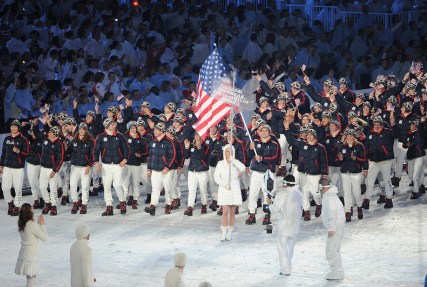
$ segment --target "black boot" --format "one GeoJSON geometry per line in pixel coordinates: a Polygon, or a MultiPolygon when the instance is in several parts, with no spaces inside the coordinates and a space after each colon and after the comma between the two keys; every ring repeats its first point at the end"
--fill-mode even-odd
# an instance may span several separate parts
{"type": "Polygon", "coordinates": [[[211,205],[210,203],[209,207],[212,211],[216,211],[217,209],[217,202],[216,200],[212,200],[211,205]]]}
{"type": "Polygon", "coordinates": [[[120,209],[120,213],[124,215],[125,214],[127,213],[126,206],[126,202],[124,201],[122,202],[120,202],[120,207],[121,205],[120,209]]]}
{"type": "Polygon", "coordinates": [[[11,214],[15,206],[14,205],[13,201],[11,202],[9,202],[8,205],[8,215],[12,215],[11,214]]]}
{"type": "Polygon", "coordinates": [[[57,214],[57,207],[55,206],[51,206],[50,211],[50,215],[52,216],[56,216],[57,214]]]}
{"type": "Polygon", "coordinates": [[[304,211],[303,213],[304,215],[303,218],[304,216],[304,221],[310,221],[311,220],[310,215],[310,211],[306,210],[308,211],[304,211]]]}
{"type": "Polygon", "coordinates": [[[150,204],[151,202],[151,194],[147,194],[147,197],[145,201],[145,204],[150,204]]]}
{"type": "Polygon", "coordinates": [[[412,192],[410,199],[419,199],[419,192],[412,192]]]}
{"type": "Polygon", "coordinates": [[[345,215],[346,222],[351,222],[351,213],[350,212],[346,212],[345,215]]]}
{"type": "Polygon", "coordinates": [[[10,215],[13,216],[18,216],[20,211],[20,208],[18,207],[14,207],[10,215]]]}
{"type": "Polygon", "coordinates": [[[381,204],[386,203],[386,199],[385,195],[380,195],[379,199],[377,200],[377,204],[381,204]]]}
{"type": "Polygon", "coordinates": [[[366,210],[369,210],[370,200],[368,199],[364,199],[363,203],[362,204],[362,208],[366,210]]]}
{"type": "Polygon", "coordinates": [[[317,205],[316,208],[315,213],[315,217],[320,217],[322,209],[322,205],[317,205]]]}
{"type": "Polygon", "coordinates": [[[420,184],[419,191],[420,195],[422,195],[426,193],[426,189],[424,184],[422,184],[421,186],[420,184]]]}
{"type": "Polygon", "coordinates": [[[245,189],[241,189],[242,202],[245,202],[247,199],[247,190],[245,189]]]}
{"type": "Polygon", "coordinates": [[[148,206],[150,207],[145,207],[144,211],[147,213],[148,213],[152,216],[156,215],[155,214],[155,209],[157,208],[153,205],[148,206]]]}
{"type": "Polygon", "coordinates": [[[401,178],[393,177],[391,181],[392,181],[392,185],[395,187],[399,187],[400,179],[401,178]]]}
{"type": "Polygon", "coordinates": [[[362,207],[357,207],[358,220],[359,219],[363,219],[363,211],[362,207]]]}
{"type": "Polygon", "coordinates": [[[129,196],[127,203],[128,206],[132,206],[133,200],[133,196],[129,196]]]}
{"type": "Polygon", "coordinates": [[[40,198],[39,201],[39,209],[43,209],[45,206],[45,202],[43,198],[40,198]]]}
{"type": "Polygon", "coordinates": [[[188,207],[184,213],[184,215],[191,216],[193,215],[193,208],[192,207],[188,207]]]}
{"type": "Polygon", "coordinates": [[[388,199],[388,197],[385,201],[385,203],[384,208],[389,209],[389,208],[393,208],[393,204],[392,199],[388,199]]]}
{"type": "Polygon", "coordinates": [[[255,213],[254,215],[254,213],[250,213],[248,218],[245,222],[246,224],[251,225],[256,223],[255,213]]]}
{"type": "Polygon", "coordinates": [[[51,205],[50,203],[46,203],[44,209],[42,210],[42,214],[46,214],[49,213],[50,209],[51,209],[51,205]]]}
{"type": "Polygon", "coordinates": [[[79,209],[79,204],[78,202],[74,202],[73,205],[71,212],[71,214],[76,214],[79,209]]]}

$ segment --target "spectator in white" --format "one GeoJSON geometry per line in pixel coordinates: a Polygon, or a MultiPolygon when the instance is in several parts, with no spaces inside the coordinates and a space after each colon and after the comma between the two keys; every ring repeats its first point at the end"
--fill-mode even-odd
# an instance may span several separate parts
{"type": "Polygon", "coordinates": [[[125,52],[120,42],[116,40],[117,41],[113,41],[111,45],[109,46],[110,50],[111,51],[109,56],[108,59],[111,59],[112,56],[116,56],[120,59],[123,59],[125,55],[125,52]]]}
{"type": "Polygon", "coordinates": [[[149,81],[146,78],[145,72],[143,70],[139,70],[137,73],[135,78],[131,84],[130,83],[129,90],[131,91],[135,90],[139,90],[144,96],[149,94],[150,90],[154,85],[149,81]]]}
{"type": "Polygon", "coordinates": [[[168,80],[170,76],[170,68],[168,64],[162,64],[157,67],[157,72],[150,78],[150,82],[154,85],[160,88],[160,87],[163,82],[164,81],[168,80]]]}
{"type": "Polygon", "coordinates": [[[179,252],[175,254],[174,261],[174,267],[173,267],[167,271],[165,278],[165,282],[164,287],[185,287],[184,283],[182,279],[182,274],[186,264],[187,259],[186,254],[179,252]]]}
{"type": "Polygon", "coordinates": [[[276,238],[280,264],[280,275],[289,276],[291,273],[293,252],[296,239],[300,229],[301,223],[302,201],[302,195],[296,183],[295,177],[292,175],[287,175],[283,181],[283,190],[279,189],[276,191],[276,195],[274,201],[270,198],[266,199],[270,209],[272,222],[277,223],[277,234],[276,238]]]}
{"type": "Polygon", "coordinates": [[[137,55],[133,44],[134,42],[132,34],[132,32],[128,31],[124,34],[125,39],[121,45],[122,47],[122,51],[124,51],[124,54],[123,63],[127,65],[130,65],[131,68],[134,68],[140,65],[141,63],[137,61],[137,55]]]}
{"type": "Polygon", "coordinates": [[[70,252],[71,279],[71,287],[91,287],[96,280],[93,275],[92,258],[92,249],[88,246],[88,242],[90,238],[90,230],[88,225],[84,224],[76,228],[76,240],[71,247],[70,252]]]}
{"type": "Polygon", "coordinates": [[[161,64],[168,64],[170,68],[168,69],[173,71],[178,65],[177,56],[177,55],[173,47],[166,47],[164,52],[161,56],[159,60],[161,64]]]}
{"type": "Polygon", "coordinates": [[[349,47],[349,50],[355,59],[366,55],[369,49],[367,45],[367,43],[365,29],[359,29],[358,33],[356,37],[355,36],[349,47]]]}
{"type": "Polygon", "coordinates": [[[221,37],[218,48],[218,50],[220,54],[223,58],[225,62],[229,63],[233,63],[233,54],[234,56],[233,48],[228,41],[226,36],[222,36],[224,37],[221,37]]]}
{"type": "Polygon", "coordinates": [[[104,84],[105,74],[102,72],[97,72],[94,77],[95,86],[93,88],[93,92],[95,97],[101,102],[104,98],[107,92],[109,92],[111,87],[111,81],[106,85],[104,84]]]}
{"type": "Polygon", "coordinates": [[[39,273],[39,262],[38,264],[39,253],[38,240],[47,241],[48,237],[47,231],[44,223],[44,219],[43,215],[38,216],[37,223],[34,222],[34,212],[30,204],[24,203],[21,208],[19,215],[18,225],[21,238],[21,247],[15,269],[15,274],[20,275],[26,275],[27,279],[26,287],[35,287],[35,278],[39,273]]]}
{"type": "Polygon", "coordinates": [[[21,55],[24,53],[29,52],[29,50],[22,40],[19,38],[21,38],[21,34],[18,28],[14,28],[11,33],[11,39],[6,43],[6,47],[9,51],[11,53],[18,53],[21,55]]]}
{"type": "Polygon", "coordinates": [[[242,60],[246,60],[252,65],[256,64],[261,57],[263,53],[262,50],[257,42],[258,36],[257,38],[257,34],[253,33],[250,37],[250,41],[246,46],[243,51],[242,60]]]}
{"type": "Polygon", "coordinates": [[[196,34],[191,38],[193,38],[192,51],[191,64],[195,66],[201,66],[208,57],[209,55],[209,46],[206,42],[202,42],[200,38],[201,36],[196,34]]]}
{"type": "Polygon", "coordinates": [[[56,50],[51,50],[49,56],[45,60],[43,64],[45,73],[45,80],[59,80],[59,71],[60,73],[59,67],[59,63],[60,53],[56,50]]]}
{"type": "Polygon", "coordinates": [[[88,42],[84,48],[85,52],[86,52],[88,57],[91,57],[97,60],[100,60],[105,54],[105,49],[103,43],[100,39],[100,31],[96,28],[92,33],[92,39],[88,42]]]}
{"type": "Polygon", "coordinates": [[[322,194],[322,220],[326,229],[327,229],[328,234],[326,242],[326,259],[330,265],[331,271],[326,276],[326,280],[340,280],[344,279],[344,272],[342,264],[340,251],[341,247],[341,241],[344,233],[345,223],[345,218],[344,209],[342,203],[337,195],[338,191],[337,187],[331,184],[328,178],[322,178],[319,182],[319,188],[322,194]]]}

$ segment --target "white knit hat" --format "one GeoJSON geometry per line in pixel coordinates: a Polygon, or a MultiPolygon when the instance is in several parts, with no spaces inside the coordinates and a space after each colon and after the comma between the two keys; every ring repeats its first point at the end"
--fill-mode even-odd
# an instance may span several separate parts
{"type": "Polygon", "coordinates": [[[186,264],[187,258],[185,253],[179,252],[175,255],[174,259],[174,263],[176,267],[184,267],[186,264]]]}
{"type": "Polygon", "coordinates": [[[84,224],[79,226],[76,229],[76,236],[78,240],[84,239],[85,238],[90,234],[90,230],[88,225],[84,224]]]}

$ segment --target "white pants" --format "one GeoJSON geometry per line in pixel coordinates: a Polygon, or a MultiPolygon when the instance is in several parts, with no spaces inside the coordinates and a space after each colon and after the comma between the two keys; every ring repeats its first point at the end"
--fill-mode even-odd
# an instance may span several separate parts
{"type": "Polygon", "coordinates": [[[77,166],[71,165],[70,182],[70,189],[71,197],[73,202],[78,202],[78,198],[77,189],[79,181],[81,182],[82,204],[87,205],[88,203],[89,197],[89,193],[91,174],[91,169],[90,169],[88,174],[85,174],[86,167],[84,166],[77,166]]]}
{"type": "Polygon", "coordinates": [[[188,188],[189,192],[188,197],[188,206],[190,207],[194,207],[197,189],[198,188],[199,188],[201,199],[202,205],[207,205],[207,185],[209,178],[208,171],[196,172],[189,171],[188,176],[188,188]]]}
{"type": "MultiPolygon", "coordinates": [[[[180,188],[177,188],[179,184],[178,183],[179,178],[179,174],[177,169],[173,169],[169,171],[171,173],[171,187],[172,185],[171,192],[172,193],[171,195],[172,199],[176,199],[181,198],[181,192],[180,188]]],[[[182,170],[181,171],[182,173],[182,170]]]]}
{"type": "Polygon", "coordinates": [[[14,199],[14,204],[16,207],[20,207],[22,202],[22,191],[24,176],[24,168],[15,168],[3,167],[2,184],[2,188],[5,201],[8,203],[12,202],[14,199]],[[15,192],[15,198],[13,199],[11,193],[11,189],[13,185],[15,192]]]}
{"type": "Polygon", "coordinates": [[[289,145],[284,134],[280,134],[280,135],[279,139],[278,139],[281,150],[281,154],[282,158],[280,166],[282,167],[286,166],[286,161],[290,162],[292,158],[292,154],[289,150],[289,145]]]}
{"type": "MultiPolygon", "coordinates": [[[[257,206],[257,202],[259,193],[264,183],[264,177],[265,173],[263,173],[256,171],[252,171],[251,174],[250,186],[249,195],[249,201],[248,205],[249,213],[255,213],[257,206]]],[[[267,196],[264,192],[263,195],[263,202],[266,202],[266,198],[267,196]]],[[[275,175],[273,172],[271,175],[273,180],[275,180],[275,175]]]]}
{"type": "Polygon", "coordinates": [[[384,190],[387,198],[391,199],[393,195],[393,189],[391,181],[390,173],[392,164],[392,160],[386,160],[379,162],[369,162],[369,166],[367,178],[367,189],[365,194],[365,198],[369,200],[371,199],[373,192],[375,181],[379,173],[381,173],[384,185],[384,190]]]}
{"type": "Polygon", "coordinates": [[[342,181],[341,176],[340,167],[330,166],[328,166],[328,170],[329,172],[328,177],[332,184],[336,186],[338,190],[338,196],[342,196],[344,195],[342,189],[342,181]]]}
{"type": "Polygon", "coordinates": [[[172,172],[168,171],[164,176],[161,171],[151,171],[152,194],[151,201],[151,205],[157,206],[159,202],[160,194],[160,193],[163,187],[165,190],[165,199],[166,205],[171,205],[172,197],[171,199],[171,194],[172,172]]]}
{"type": "Polygon", "coordinates": [[[345,212],[350,212],[353,201],[353,196],[354,196],[357,206],[357,207],[361,207],[362,204],[361,191],[362,173],[342,173],[341,176],[344,195],[345,207],[345,212]]]}
{"type": "Polygon", "coordinates": [[[141,180],[143,184],[146,194],[151,194],[152,192],[152,187],[150,178],[148,178],[146,173],[147,169],[147,163],[142,163],[141,166],[141,180]]]}
{"type": "Polygon", "coordinates": [[[123,191],[122,182],[122,176],[124,168],[117,164],[102,164],[102,177],[104,188],[104,199],[107,206],[112,206],[113,198],[112,199],[111,184],[113,183],[114,188],[120,202],[124,202],[126,199],[125,195],[123,191]]]}
{"type": "Polygon", "coordinates": [[[250,174],[247,173],[245,168],[245,172],[242,172],[242,175],[240,179],[241,187],[241,189],[244,189],[249,190],[250,184],[250,174]]]}
{"type": "Polygon", "coordinates": [[[396,162],[395,171],[395,177],[400,178],[401,178],[401,175],[403,167],[404,161],[405,163],[406,156],[408,149],[403,148],[403,144],[400,142],[398,142],[397,145],[397,155],[395,158],[396,162]]]}
{"type": "Polygon", "coordinates": [[[309,198],[311,193],[313,198],[317,205],[321,205],[321,198],[320,191],[318,190],[319,182],[320,178],[321,180],[321,175],[310,175],[305,173],[299,172],[299,185],[302,192],[303,198],[303,210],[305,211],[309,211],[310,207],[310,202],[309,198]]]}
{"type": "Polygon", "coordinates": [[[40,191],[40,185],[39,181],[40,175],[40,170],[41,166],[39,165],[35,165],[28,163],[27,164],[27,176],[30,186],[32,194],[33,200],[40,200],[38,199],[43,197],[40,191]]]}
{"type": "Polygon", "coordinates": [[[58,173],[55,173],[54,177],[50,179],[50,174],[54,171],[50,168],[41,167],[40,172],[40,188],[43,198],[46,203],[50,203],[52,206],[56,206],[58,197],[57,190],[57,185],[59,176],[58,173]],[[47,188],[49,184],[50,189],[50,193],[48,193],[47,188]]]}
{"type": "Polygon", "coordinates": [[[294,237],[286,236],[282,236],[280,231],[279,231],[276,238],[277,242],[277,247],[279,258],[280,265],[280,269],[283,274],[289,274],[291,271],[292,265],[291,261],[293,256],[294,246],[295,246],[296,238],[294,237]]]}
{"type": "Polygon", "coordinates": [[[344,223],[338,223],[334,234],[332,237],[327,236],[326,245],[326,259],[330,266],[332,272],[342,273],[344,272],[342,264],[341,255],[340,251],[342,238],[344,233],[344,223]]]}
{"type": "Polygon", "coordinates": [[[298,165],[296,164],[292,164],[291,170],[293,177],[294,175],[295,181],[295,182],[299,182],[299,178],[298,165]]]}
{"type": "Polygon", "coordinates": [[[70,161],[64,161],[59,171],[58,172],[58,187],[62,187],[63,194],[61,195],[63,196],[68,196],[70,177],[70,173],[71,165],[70,161]]]}
{"type": "Polygon", "coordinates": [[[419,187],[423,184],[424,178],[424,156],[413,159],[409,160],[408,161],[408,170],[411,171],[407,173],[412,173],[412,179],[414,184],[413,188],[413,192],[419,192],[419,187]]]}
{"type": "Polygon", "coordinates": [[[218,185],[215,181],[214,179],[214,175],[216,167],[209,166],[208,176],[208,180],[210,192],[212,200],[218,201],[218,185]]]}
{"type": "Polygon", "coordinates": [[[134,201],[139,199],[140,193],[141,171],[141,166],[127,165],[125,165],[123,171],[123,190],[125,197],[128,196],[133,196],[134,201]]]}

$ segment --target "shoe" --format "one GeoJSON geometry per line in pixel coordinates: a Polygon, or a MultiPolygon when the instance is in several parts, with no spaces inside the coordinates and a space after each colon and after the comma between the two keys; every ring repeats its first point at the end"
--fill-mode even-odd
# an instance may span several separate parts
{"type": "Polygon", "coordinates": [[[55,206],[51,206],[50,211],[50,215],[52,216],[56,216],[57,214],[57,207],[55,206]]]}
{"type": "Polygon", "coordinates": [[[363,208],[361,207],[357,207],[357,213],[358,219],[363,219],[363,208]]]}
{"type": "Polygon", "coordinates": [[[49,203],[47,203],[42,211],[42,214],[48,214],[51,208],[51,204],[49,203]]]}
{"type": "Polygon", "coordinates": [[[227,233],[225,239],[227,241],[231,241],[232,239],[232,233],[234,229],[234,226],[228,226],[227,231],[227,233]]]}
{"type": "Polygon", "coordinates": [[[82,204],[80,210],[80,214],[86,214],[87,212],[87,205],[82,204]]]}
{"type": "Polygon", "coordinates": [[[181,198],[177,198],[177,209],[181,206],[180,199],[181,198]]]}
{"type": "Polygon", "coordinates": [[[351,222],[351,213],[350,212],[346,212],[345,215],[346,222],[351,222]]]}
{"type": "Polygon", "coordinates": [[[261,199],[258,199],[257,202],[257,208],[258,208],[262,207],[262,203],[261,199]]]}
{"type": "Polygon", "coordinates": [[[171,214],[171,206],[170,205],[166,205],[165,208],[165,214],[171,214]]]}
{"type": "Polygon", "coordinates": [[[361,184],[361,194],[365,194],[366,190],[366,184],[361,184]]]}
{"type": "Polygon", "coordinates": [[[370,200],[368,199],[364,199],[363,203],[362,204],[362,208],[366,210],[369,210],[370,200]]]}
{"type": "Polygon", "coordinates": [[[353,216],[353,206],[351,206],[351,208],[350,215],[353,216]]]}
{"type": "Polygon", "coordinates": [[[106,209],[102,214],[102,216],[112,216],[114,215],[113,211],[113,207],[111,206],[107,206],[106,209]]]}
{"type": "Polygon", "coordinates": [[[218,211],[217,210],[217,215],[218,215],[222,216],[223,214],[223,210],[222,205],[218,211]]]}
{"type": "Polygon", "coordinates": [[[127,213],[126,206],[127,206],[125,201],[121,202],[120,203],[121,207],[120,208],[120,213],[124,215],[125,214],[127,213]]]}
{"type": "Polygon", "coordinates": [[[92,197],[98,196],[98,190],[99,188],[94,187],[92,191],[89,191],[89,196],[92,197]]]}
{"type": "Polygon", "coordinates": [[[343,205],[345,205],[344,198],[345,197],[340,196],[342,197],[339,197],[340,200],[343,205]]]}
{"type": "Polygon", "coordinates": [[[45,202],[43,198],[40,198],[39,201],[39,205],[40,203],[39,208],[39,209],[43,209],[45,206],[45,202]]]}
{"type": "Polygon", "coordinates": [[[410,199],[419,199],[419,192],[415,193],[416,192],[412,192],[411,195],[410,199]]]}
{"type": "Polygon", "coordinates": [[[212,211],[216,211],[217,209],[217,202],[216,200],[212,200],[211,205],[210,203],[209,207],[212,211]]]}
{"type": "Polygon", "coordinates": [[[60,204],[64,206],[68,203],[69,203],[69,199],[68,196],[62,196],[61,199],[61,203],[60,204]]]}
{"type": "Polygon", "coordinates": [[[160,196],[164,196],[165,194],[165,190],[163,187],[160,193],[160,196]]]}
{"type": "Polygon", "coordinates": [[[82,199],[79,199],[78,202],[78,206],[81,207],[82,205],[82,199]]]}
{"type": "Polygon", "coordinates": [[[147,197],[145,201],[145,204],[150,204],[151,202],[151,194],[147,194],[147,197]]]}
{"type": "Polygon", "coordinates": [[[393,204],[392,199],[388,199],[388,197],[385,201],[385,203],[384,208],[389,209],[389,208],[393,208],[393,204]]]}
{"type": "Polygon", "coordinates": [[[239,214],[239,206],[236,206],[235,209],[235,215],[239,214]]]}
{"type": "Polygon", "coordinates": [[[310,215],[310,211],[304,211],[304,221],[310,221],[311,220],[310,215]]]}
{"type": "Polygon", "coordinates": [[[128,206],[132,206],[133,200],[133,196],[129,196],[128,201],[127,199],[127,204],[128,206]]]}
{"type": "Polygon", "coordinates": [[[79,209],[79,205],[78,202],[74,202],[73,205],[71,212],[71,214],[76,214],[79,209]]]}
{"type": "Polygon", "coordinates": [[[14,207],[10,215],[13,216],[18,216],[20,211],[20,208],[18,207],[14,207]]]}
{"type": "Polygon", "coordinates": [[[132,203],[132,209],[138,209],[138,204],[137,200],[133,200],[132,203]]]}
{"type": "Polygon", "coordinates": [[[207,214],[207,205],[202,205],[201,210],[201,214],[207,214]]]}
{"type": "Polygon", "coordinates": [[[399,187],[400,178],[394,177],[390,180],[392,181],[392,185],[395,187],[399,187]]]}
{"type": "Polygon", "coordinates": [[[245,189],[241,189],[242,202],[245,202],[247,199],[247,190],[245,189]]]}
{"type": "Polygon", "coordinates": [[[256,223],[255,213],[254,215],[254,213],[250,213],[248,218],[245,222],[246,224],[251,225],[256,223]]]}
{"type": "Polygon", "coordinates": [[[12,202],[14,201],[8,203],[8,215],[11,215],[12,212],[15,207],[14,203],[12,202]]]}
{"type": "Polygon", "coordinates": [[[156,215],[155,214],[155,209],[157,208],[153,205],[148,206],[150,207],[145,207],[144,210],[144,212],[148,213],[152,216],[156,215]]]}
{"type": "Polygon", "coordinates": [[[410,187],[413,187],[414,186],[414,182],[412,180],[409,184],[410,187]]]}
{"type": "Polygon", "coordinates": [[[121,207],[121,203],[119,202],[120,203],[116,205],[116,209],[119,209],[120,211],[121,207]]]}
{"type": "Polygon", "coordinates": [[[263,225],[271,224],[270,219],[268,214],[265,214],[262,224],[263,225]]]}
{"type": "Polygon", "coordinates": [[[422,195],[426,193],[426,189],[424,184],[422,184],[421,186],[420,184],[419,191],[420,195],[422,195]]]}
{"type": "Polygon", "coordinates": [[[34,208],[32,209],[39,209],[40,204],[38,200],[35,200],[32,207],[34,208]]]}
{"type": "Polygon", "coordinates": [[[310,206],[312,206],[312,207],[317,205],[314,199],[313,198],[310,202],[310,206]]]}
{"type": "Polygon", "coordinates": [[[193,208],[191,207],[189,207],[185,210],[184,215],[191,216],[193,215],[193,208]]]}
{"type": "Polygon", "coordinates": [[[382,204],[386,202],[386,198],[385,195],[380,195],[379,199],[377,200],[377,204],[382,204]]]}
{"type": "Polygon", "coordinates": [[[322,205],[317,205],[316,208],[315,213],[315,217],[317,217],[315,218],[320,217],[322,210],[322,205]]]}

